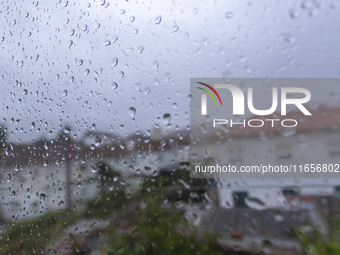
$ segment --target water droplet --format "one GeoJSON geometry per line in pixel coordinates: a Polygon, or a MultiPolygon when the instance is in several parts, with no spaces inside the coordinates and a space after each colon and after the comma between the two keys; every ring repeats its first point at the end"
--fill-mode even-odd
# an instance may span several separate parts
{"type": "Polygon", "coordinates": [[[153,62],[153,67],[156,69],[160,68],[159,67],[159,62],[157,60],[153,62]]]}
{"type": "Polygon", "coordinates": [[[143,93],[144,95],[148,95],[150,93],[151,89],[149,87],[145,87],[147,88],[144,88],[143,93]]]}
{"type": "Polygon", "coordinates": [[[266,205],[265,204],[263,201],[257,198],[253,197],[247,197],[246,199],[245,197],[245,202],[250,208],[259,209],[257,210],[264,209],[266,205]]]}
{"type": "Polygon", "coordinates": [[[97,167],[91,165],[91,172],[93,173],[97,173],[98,169],[97,167]]]}
{"type": "Polygon", "coordinates": [[[117,89],[118,88],[118,84],[116,82],[112,82],[111,86],[112,84],[112,89],[117,89]]]}
{"type": "Polygon", "coordinates": [[[291,19],[297,19],[298,17],[299,16],[297,11],[293,9],[290,9],[289,11],[289,15],[291,19]]]}
{"type": "Polygon", "coordinates": [[[23,95],[27,95],[28,93],[29,92],[25,89],[24,88],[23,95]]]}
{"type": "Polygon", "coordinates": [[[112,44],[116,42],[118,40],[118,36],[114,36],[112,40],[111,41],[112,44]]]}
{"type": "Polygon", "coordinates": [[[75,62],[77,66],[82,66],[83,62],[83,60],[81,59],[77,59],[75,62]]]}
{"type": "Polygon", "coordinates": [[[227,19],[230,19],[235,15],[231,12],[227,12],[226,11],[225,16],[227,19]]]}
{"type": "Polygon", "coordinates": [[[153,83],[155,86],[159,86],[160,82],[158,79],[155,79],[153,82],[153,83]]]}
{"type": "Polygon", "coordinates": [[[178,25],[174,25],[172,28],[173,31],[176,32],[179,30],[179,26],[178,25]]]}
{"type": "Polygon", "coordinates": [[[131,117],[134,117],[136,113],[136,109],[134,107],[130,107],[128,111],[128,112],[131,117]]]}
{"type": "Polygon", "coordinates": [[[169,123],[171,119],[171,115],[169,113],[165,113],[163,116],[163,120],[164,124],[168,124],[169,123]]]}
{"type": "Polygon", "coordinates": [[[40,193],[39,198],[41,201],[44,201],[46,197],[47,196],[43,193],[40,193]]]}
{"type": "Polygon", "coordinates": [[[95,138],[95,145],[96,147],[100,146],[101,142],[102,142],[102,138],[101,137],[97,135],[95,138]]]}
{"type": "Polygon", "coordinates": [[[157,24],[157,25],[161,23],[162,19],[162,16],[160,15],[156,17],[155,20],[155,24],[157,24]]]}
{"type": "Polygon", "coordinates": [[[137,49],[138,54],[139,53],[142,53],[144,49],[144,47],[143,46],[139,46],[137,49]]]}
{"type": "Polygon", "coordinates": [[[73,244],[74,242],[74,237],[72,233],[69,233],[69,235],[70,243],[73,244]]]}
{"type": "Polygon", "coordinates": [[[281,37],[283,40],[284,41],[292,45],[293,44],[295,43],[295,37],[293,35],[289,34],[282,34],[281,37]]]}
{"type": "Polygon", "coordinates": [[[111,41],[109,40],[105,40],[103,44],[103,46],[107,46],[111,45],[111,41]]]}
{"type": "Polygon", "coordinates": [[[67,96],[68,93],[67,90],[65,90],[62,92],[62,96],[65,96],[63,97],[67,96]]]}
{"type": "Polygon", "coordinates": [[[284,219],[283,215],[279,214],[276,214],[274,217],[275,220],[280,222],[281,221],[285,220],[284,219]]]}
{"type": "Polygon", "coordinates": [[[111,61],[112,67],[113,67],[117,66],[118,62],[118,58],[116,57],[114,57],[111,61]]]}

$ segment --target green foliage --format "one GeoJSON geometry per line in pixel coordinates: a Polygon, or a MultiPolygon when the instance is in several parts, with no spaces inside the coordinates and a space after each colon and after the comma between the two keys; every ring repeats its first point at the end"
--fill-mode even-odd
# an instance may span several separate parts
{"type": "Polygon", "coordinates": [[[184,254],[222,254],[219,249],[216,235],[210,234],[199,237],[197,229],[188,223],[177,209],[171,208],[166,209],[159,206],[166,200],[169,190],[184,190],[193,185],[190,179],[188,171],[178,170],[170,174],[151,178],[145,183],[143,191],[128,198],[119,185],[112,186],[113,181],[120,178],[119,174],[103,163],[98,163],[98,174],[104,181],[105,189],[95,198],[87,203],[86,209],[82,212],[75,212],[75,207],[70,206],[70,209],[47,213],[37,218],[25,220],[8,225],[0,237],[0,254],[44,254],[47,248],[56,242],[66,228],[81,219],[91,218],[110,219],[111,227],[104,230],[108,235],[108,244],[104,253],[114,251],[116,255],[121,254],[146,254],[151,255],[184,254]],[[146,201],[146,206],[141,209],[140,205],[142,201],[146,201]],[[110,182],[112,191],[105,188],[110,182]],[[185,186],[180,182],[186,182],[185,186]],[[119,229],[124,230],[119,233],[119,229]]]}
{"type": "Polygon", "coordinates": [[[113,191],[99,194],[95,199],[91,200],[88,204],[88,208],[87,217],[99,218],[103,218],[112,215],[112,211],[113,212],[117,209],[122,207],[127,201],[127,199],[123,190],[115,190],[113,191]]]}
{"type": "Polygon", "coordinates": [[[53,138],[53,143],[56,145],[66,146],[67,145],[74,143],[74,142],[71,136],[70,135],[70,127],[66,126],[65,125],[64,129],[60,130],[55,138],[54,140],[53,138]]]}
{"type": "Polygon", "coordinates": [[[10,227],[1,235],[0,242],[0,254],[8,255],[9,254],[41,254],[45,245],[49,242],[49,240],[56,236],[56,233],[60,233],[63,229],[71,224],[76,221],[79,217],[79,213],[74,212],[65,210],[67,211],[61,211],[53,212],[45,214],[41,217],[30,220],[26,220],[18,222],[14,224],[10,227]]]}
{"type": "Polygon", "coordinates": [[[109,234],[109,244],[106,248],[106,252],[111,251],[118,255],[126,255],[130,254],[139,255],[168,255],[177,254],[179,255],[222,254],[217,245],[217,236],[213,234],[207,234],[199,238],[196,229],[188,223],[180,213],[176,211],[159,207],[157,202],[153,198],[149,198],[146,207],[139,212],[136,220],[137,224],[129,234],[118,234],[113,229],[109,234]]]}
{"type": "Polygon", "coordinates": [[[110,166],[103,162],[99,162],[97,165],[98,172],[98,176],[100,180],[100,188],[102,193],[108,190],[109,188],[109,186],[114,185],[117,187],[119,187],[119,183],[120,173],[112,169],[110,166]]]}
{"type": "MultiPolygon", "coordinates": [[[[300,229],[298,232],[299,239],[302,246],[301,254],[304,255],[336,255],[340,254],[340,245],[339,238],[333,239],[327,238],[322,235],[319,230],[315,229],[310,233],[307,233],[300,229]]],[[[339,232],[340,234],[340,229],[339,232]]]]}
{"type": "Polygon", "coordinates": [[[120,208],[127,202],[123,191],[119,190],[98,195],[96,198],[88,202],[88,209],[85,214],[80,212],[76,212],[70,209],[68,210],[61,210],[47,213],[39,217],[28,220],[23,220],[9,226],[0,237],[0,255],[17,254],[42,254],[49,241],[54,240],[59,235],[60,235],[65,228],[73,224],[82,218],[104,218],[112,215],[112,213],[115,209],[120,208]]]}

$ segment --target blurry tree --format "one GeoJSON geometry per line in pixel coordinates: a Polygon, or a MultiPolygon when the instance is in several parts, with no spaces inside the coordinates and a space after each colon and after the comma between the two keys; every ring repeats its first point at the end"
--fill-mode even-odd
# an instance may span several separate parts
{"type": "Polygon", "coordinates": [[[100,181],[100,189],[101,193],[102,193],[106,192],[109,188],[110,187],[116,187],[120,185],[119,179],[121,174],[111,168],[109,165],[104,162],[99,162],[97,165],[98,172],[98,176],[100,181]]]}
{"type": "Polygon", "coordinates": [[[1,125],[0,126],[0,148],[2,148],[6,147],[7,141],[7,128],[5,126],[1,125]]]}
{"type": "MultiPolygon", "coordinates": [[[[6,147],[7,143],[7,128],[5,126],[1,125],[0,126],[0,149],[4,149],[6,147]]],[[[3,214],[2,210],[2,206],[0,206],[0,224],[4,222],[3,214]]],[[[2,174],[4,173],[0,173],[0,179],[4,178],[3,177],[2,174]]]]}
{"type": "Polygon", "coordinates": [[[214,234],[206,234],[199,238],[197,230],[185,220],[183,216],[177,211],[161,208],[157,202],[152,198],[151,196],[147,202],[147,206],[138,213],[137,220],[137,225],[130,234],[118,234],[113,232],[109,234],[109,246],[105,249],[113,254],[120,255],[134,254],[137,255],[166,255],[179,254],[183,255],[202,254],[208,254],[212,255],[223,254],[218,245],[217,240],[217,236],[214,234]]]}
{"type": "Polygon", "coordinates": [[[199,203],[203,205],[209,201],[206,201],[208,191],[215,185],[213,180],[205,178],[190,178],[190,172],[188,169],[188,163],[183,161],[178,169],[169,171],[164,169],[160,170],[160,174],[157,176],[149,177],[144,181],[142,189],[143,192],[152,193],[156,196],[163,199],[167,199],[171,202],[181,201],[191,203],[199,203]]]}
{"type": "Polygon", "coordinates": [[[59,148],[59,149],[64,156],[65,160],[65,183],[66,205],[70,206],[72,202],[72,192],[71,187],[72,177],[71,168],[72,154],[72,146],[74,143],[71,138],[70,134],[71,128],[65,125],[64,129],[61,130],[53,141],[55,148],[59,148]]]}
{"type": "Polygon", "coordinates": [[[336,255],[340,254],[340,226],[338,222],[338,230],[335,234],[333,238],[328,238],[322,235],[319,230],[315,229],[311,232],[310,233],[306,232],[301,229],[298,232],[299,239],[302,246],[301,255],[336,255]]]}
{"type": "Polygon", "coordinates": [[[65,146],[69,143],[72,143],[73,141],[70,135],[71,129],[69,126],[65,126],[64,128],[60,130],[55,139],[52,140],[54,140],[54,144],[58,145],[65,146]]]}

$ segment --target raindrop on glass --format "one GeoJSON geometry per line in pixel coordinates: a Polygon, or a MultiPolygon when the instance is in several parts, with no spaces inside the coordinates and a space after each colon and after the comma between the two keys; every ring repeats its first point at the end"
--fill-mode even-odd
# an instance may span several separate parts
{"type": "Polygon", "coordinates": [[[112,89],[117,89],[118,88],[118,84],[116,82],[112,82],[112,89]]]}
{"type": "Polygon", "coordinates": [[[159,62],[157,60],[153,62],[153,67],[156,69],[160,68],[159,67],[159,62]]]}
{"type": "Polygon", "coordinates": [[[179,26],[178,25],[174,25],[172,28],[173,31],[176,32],[179,30],[179,26]]]}
{"type": "Polygon", "coordinates": [[[161,23],[162,19],[162,16],[160,15],[156,17],[155,20],[155,24],[157,24],[157,25],[161,23]]]}
{"type": "Polygon", "coordinates": [[[235,15],[231,12],[227,12],[226,11],[225,16],[227,19],[230,19],[235,15]]]}
{"type": "Polygon", "coordinates": [[[95,145],[96,147],[100,146],[101,142],[102,142],[102,138],[101,137],[97,135],[95,138],[95,145]]]}
{"type": "Polygon", "coordinates": [[[136,113],[136,109],[134,107],[130,107],[128,110],[129,115],[132,117],[134,117],[136,113]]]}
{"type": "Polygon", "coordinates": [[[103,44],[103,46],[107,46],[111,45],[111,41],[109,40],[105,40],[103,44]]]}
{"type": "Polygon", "coordinates": [[[163,115],[163,120],[164,124],[168,124],[169,123],[171,119],[171,115],[168,113],[167,113],[163,115]]]}
{"type": "Polygon", "coordinates": [[[40,193],[39,198],[41,201],[44,201],[46,197],[47,196],[43,193],[40,193]]]}
{"type": "Polygon", "coordinates": [[[142,53],[144,49],[144,47],[143,46],[139,46],[137,49],[138,53],[142,53]]]}
{"type": "Polygon", "coordinates": [[[112,67],[113,67],[117,66],[118,62],[118,58],[116,57],[114,57],[111,61],[112,67]]]}
{"type": "Polygon", "coordinates": [[[143,93],[144,95],[148,95],[150,93],[151,89],[148,87],[147,87],[143,89],[143,93]]]}

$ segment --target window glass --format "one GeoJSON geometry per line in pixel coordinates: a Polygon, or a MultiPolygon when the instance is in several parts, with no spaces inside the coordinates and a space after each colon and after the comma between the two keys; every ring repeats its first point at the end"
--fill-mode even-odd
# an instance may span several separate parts
{"type": "MultiPolygon", "coordinates": [[[[0,254],[226,254],[243,251],[252,254],[295,254],[299,252],[339,250],[339,179],[317,178],[307,182],[295,178],[270,180],[233,178],[220,179],[213,175],[206,178],[193,178],[190,174],[190,103],[193,97],[190,92],[190,78],[340,78],[339,28],[339,3],[331,0],[275,1],[206,1],[96,0],[18,1],[0,0],[0,254]]],[[[331,156],[332,171],[336,171],[340,153],[337,118],[340,112],[340,93],[319,89],[317,97],[327,98],[327,106],[317,102],[311,106],[329,120],[327,132],[305,134],[292,129],[281,131],[279,137],[285,141],[267,151],[264,156],[272,155],[284,164],[292,159],[303,163],[309,150],[321,144],[326,148],[317,155],[331,156]],[[308,141],[310,135],[319,139],[312,145],[308,141]],[[296,142],[294,146],[285,143],[287,137],[296,142]]],[[[225,158],[238,167],[261,154],[261,147],[244,143],[229,137],[221,150],[225,158]],[[247,148],[233,147],[229,144],[245,144],[247,148]]],[[[264,131],[255,136],[260,140],[272,139],[272,133],[264,131]]],[[[203,162],[209,164],[215,160],[207,147],[203,162]]],[[[216,136],[234,131],[227,128],[216,136]]]]}

